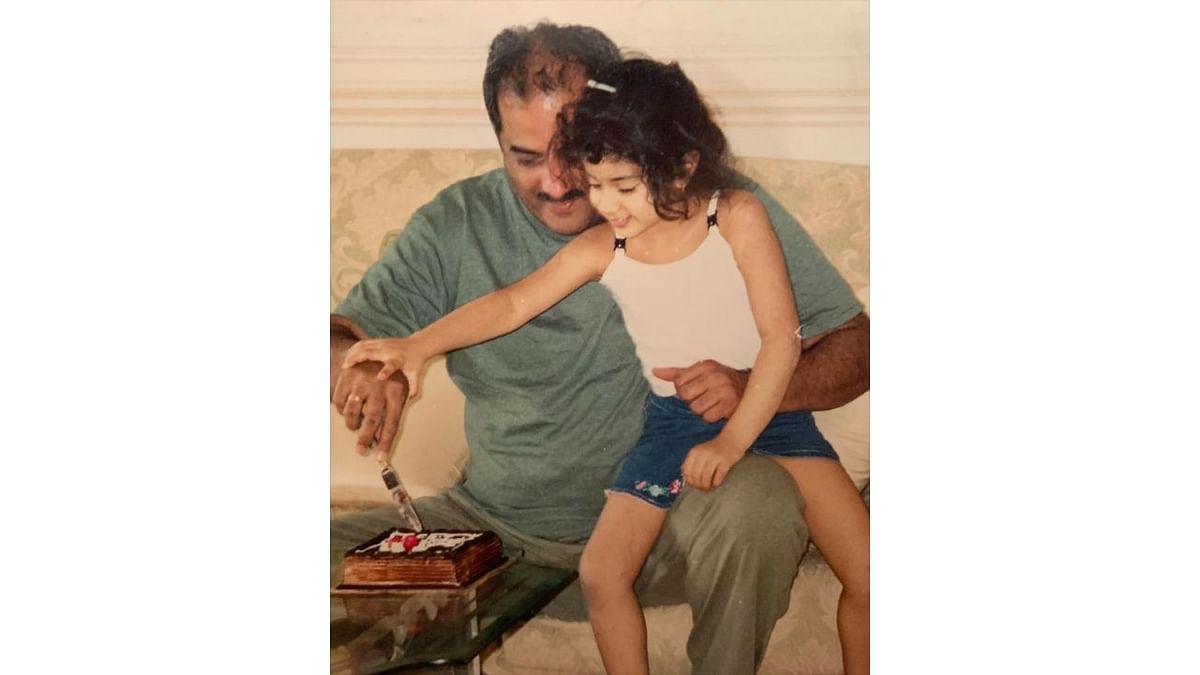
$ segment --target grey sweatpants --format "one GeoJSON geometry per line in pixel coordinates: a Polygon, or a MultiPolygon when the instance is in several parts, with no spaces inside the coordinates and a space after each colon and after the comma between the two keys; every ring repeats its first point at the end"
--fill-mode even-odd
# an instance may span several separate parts
{"type": "MultiPolygon", "coordinates": [[[[686,649],[696,675],[732,675],[753,673],[761,663],[775,622],[787,611],[791,586],[808,539],[808,530],[800,515],[803,504],[791,477],[770,458],[748,455],[735,466],[719,489],[706,493],[688,488],[681,493],[635,585],[642,606],[684,603],[691,605],[694,626],[686,649]]],[[[454,491],[416,500],[415,505],[426,528],[491,529],[503,539],[506,555],[542,565],[576,569],[584,545],[559,543],[525,535],[486,513],[454,491]]],[[[402,526],[396,509],[390,506],[331,520],[331,582],[341,578],[338,568],[344,551],[389,528],[402,526]]],[[[569,620],[587,620],[581,589],[577,580],[543,611],[546,615],[569,620]]]]}

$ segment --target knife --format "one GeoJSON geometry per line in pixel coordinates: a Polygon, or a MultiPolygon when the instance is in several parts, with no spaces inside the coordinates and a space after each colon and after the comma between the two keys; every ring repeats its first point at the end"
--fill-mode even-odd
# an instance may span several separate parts
{"type": "Polygon", "coordinates": [[[381,476],[385,485],[391,494],[403,519],[412,530],[419,531],[425,530],[413,505],[410,497],[392,466],[388,463],[381,467],[381,476]]]}

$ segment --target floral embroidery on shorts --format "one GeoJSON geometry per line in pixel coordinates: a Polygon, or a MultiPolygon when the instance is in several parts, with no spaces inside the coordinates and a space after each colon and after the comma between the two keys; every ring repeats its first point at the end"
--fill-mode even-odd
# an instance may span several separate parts
{"type": "Polygon", "coordinates": [[[675,479],[666,487],[655,484],[651,484],[644,480],[638,481],[634,484],[634,488],[640,491],[645,492],[654,497],[659,497],[665,495],[677,495],[680,491],[683,484],[681,479],[675,479]]]}

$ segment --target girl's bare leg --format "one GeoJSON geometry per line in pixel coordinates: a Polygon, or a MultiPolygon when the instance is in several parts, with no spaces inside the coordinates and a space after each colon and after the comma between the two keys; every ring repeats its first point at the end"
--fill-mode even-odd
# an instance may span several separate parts
{"type": "Polygon", "coordinates": [[[805,503],[803,515],[810,529],[811,538],[843,586],[839,602],[837,620],[846,675],[867,675],[870,670],[869,524],[869,516],[861,497],[842,467],[837,463],[823,458],[790,458],[774,457],[795,479],[805,503]]]}
{"type": "Polygon", "coordinates": [[[634,584],[649,553],[662,528],[667,512],[631,495],[615,492],[610,495],[581,557],[580,576],[591,625],[608,675],[648,675],[648,663],[644,615],[634,591],[634,584]]]}

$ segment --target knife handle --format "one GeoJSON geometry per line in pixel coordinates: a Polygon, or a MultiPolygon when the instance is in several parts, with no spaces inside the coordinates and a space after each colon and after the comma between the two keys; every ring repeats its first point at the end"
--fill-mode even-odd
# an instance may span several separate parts
{"type": "Polygon", "coordinates": [[[385,465],[381,470],[381,475],[386,487],[389,491],[393,491],[400,487],[400,483],[396,474],[390,465],[385,465]]]}

